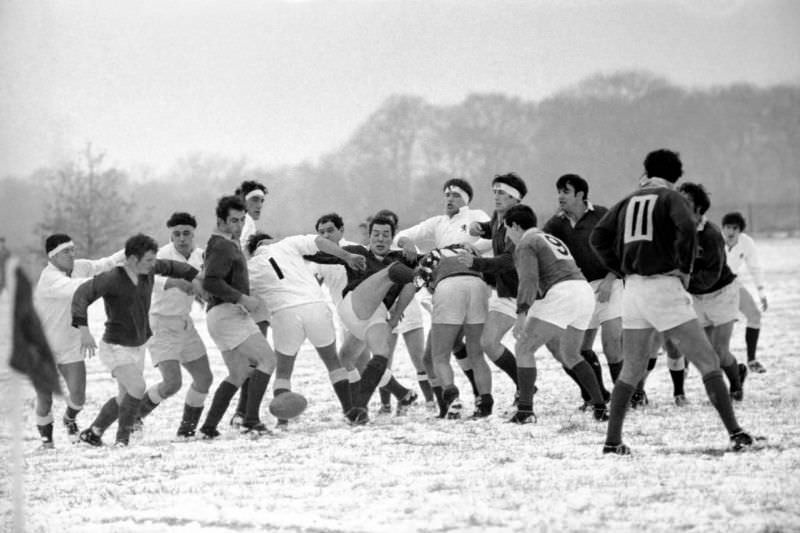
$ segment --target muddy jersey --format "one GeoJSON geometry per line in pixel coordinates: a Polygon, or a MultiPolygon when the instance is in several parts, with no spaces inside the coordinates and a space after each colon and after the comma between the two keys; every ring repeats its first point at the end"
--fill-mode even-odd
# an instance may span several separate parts
{"type": "Polygon", "coordinates": [[[514,260],[519,278],[519,285],[517,299],[517,313],[526,312],[536,299],[543,298],[552,286],[560,282],[568,280],[585,280],[567,246],[560,240],[533,227],[524,233],[517,246],[514,253],[514,260]]]}
{"type": "Polygon", "coordinates": [[[697,244],[696,224],[688,203],[682,195],[674,190],[668,182],[659,178],[651,178],[644,183],[642,187],[612,207],[597,224],[590,238],[591,245],[607,268],[618,274],[627,275],[633,274],[648,276],[680,271],[685,274],[691,273],[697,244]]]}

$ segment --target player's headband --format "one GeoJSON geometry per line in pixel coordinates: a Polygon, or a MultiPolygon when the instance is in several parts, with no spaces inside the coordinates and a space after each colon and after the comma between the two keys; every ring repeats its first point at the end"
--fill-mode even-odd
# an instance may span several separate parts
{"type": "Polygon", "coordinates": [[[265,192],[260,189],[254,189],[245,195],[245,200],[248,200],[255,197],[259,197],[264,198],[266,194],[265,193],[265,192]]]}
{"type": "Polygon", "coordinates": [[[465,204],[469,204],[470,201],[468,193],[463,189],[455,185],[448,185],[444,190],[444,194],[451,193],[456,194],[461,197],[465,204]]]}
{"type": "Polygon", "coordinates": [[[509,185],[501,182],[498,182],[493,185],[493,192],[502,191],[506,193],[510,196],[518,200],[521,200],[521,195],[520,191],[509,185]]]}
{"type": "Polygon", "coordinates": [[[57,246],[52,250],[48,254],[48,258],[51,258],[62,251],[69,248],[74,248],[75,246],[74,242],[70,240],[71,241],[64,242],[57,246]]]}

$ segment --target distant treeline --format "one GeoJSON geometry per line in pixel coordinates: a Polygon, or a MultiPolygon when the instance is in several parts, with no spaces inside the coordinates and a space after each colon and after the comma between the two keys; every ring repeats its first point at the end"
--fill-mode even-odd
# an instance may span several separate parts
{"type": "Polygon", "coordinates": [[[317,216],[335,210],[344,216],[350,238],[357,238],[357,223],[380,208],[391,208],[399,214],[402,227],[441,212],[441,183],[452,176],[469,180],[477,193],[472,205],[492,212],[489,183],[494,175],[514,171],[526,180],[530,191],[526,199],[543,219],[555,211],[555,180],[564,173],[578,173],[590,181],[589,199],[608,206],[636,186],[646,153],[661,146],[681,152],[686,179],[703,183],[712,194],[712,220],[733,207],[755,218],[752,225],[758,231],[798,230],[800,219],[800,86],[778,86],[765,89],[741,84],[696,91],[675,86],[663,79],[640,71],[593,76],[573,88],[536,103],[501,94],[474,94],[455,106],[435,106],[416,96],[391,96],[352,135],[340,149],[311,162],[285,168],[260,168],[244,160],[197,153],[181,159],[166,174],[133,174],[129,169],[103,168],[102,157],[92,154],[90,147],[74,161],[54,168],[44,168],[27,177],[6,177],[0,184],[0,232],[16,250],[40,248],[41,234],[63,225],[85,234],[81,242],[91,256],[117,249],[125,237],[141,229],[165,241],[164,222],[172,211],[185,210],[196,214],[201,224],[199,239],[204,240],[214,223],[213,206],[220,194],[231,193],[243,179],[260,179],[271,189],[266,203],[265,226],[278,235],[312,231],[317,216]],[[64,202],[85,204],[91,212],[70,212],[64,202]],[[89,246],[91,231],[103,231],[89,246]],[[98,221],[100,206],[108,207],[98,221]],[[79,185],[90,178],[94,186],[79,185]],[[82,217],[78,223],[68,217],[82,217]]]}

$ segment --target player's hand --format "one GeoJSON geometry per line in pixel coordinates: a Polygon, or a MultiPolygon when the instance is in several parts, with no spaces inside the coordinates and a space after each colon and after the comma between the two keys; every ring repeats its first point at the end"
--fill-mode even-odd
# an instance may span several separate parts
{"type": "Polygon", "coordinates": [[[416,247],[410,239],[406,239],[404,243],[402,244],[401,248],[405,257],[407,261],[415,262],[417,259],[417,252],[416,247]]]}
{"type": "Polygon", "coordinates": [[[402,319],[403,315],[403,313],[391,313],[388,318],[387,320],[387,324],[388,324],[391,330],[394,330],[395,328],[399,323],[402,319]]]}
{"type": "Polygon", "coordinates": [[[478,222],[472,222],[469,227],[468,233],[472,236],[481,237],[483,234],[481,227],[481,224],[478,222]]]}
{"type": "Polygon", "coordinates": [[[362,271],[366,269],[366,259],[363,255],[349,253],[345,260],[345,261],[352,270],[362,271]]]}
{"type": "Polygon", "coordinates": [[[466,250],[458,250],[457,261],[461,264],[469,268],[473,265],[474,259],[474,255],[466,250]]]}
{"type": "Polygon", "coordinates": [[[606,276],[599,284],[596,293],[596,298],[598,302],[603,303],[608,302],[611,295],[614,282],[614,279],[610,279],[606,276]]]}
{"type": "Polygon", "coordinates": [[[768,308],[768,304],[767,297],[765,296],[761,296],[760,299],[761,307],[762,311],[766,311],[768,308]]]}
{"type": "Polygon", "coordinates": [[[524,341],[527,336],[525,329],[525,325],[527,320],[527,314],[518,314],[517,318],[513,328],[512,333],[515,339],[519,341],[524,341]]]}
{"type": "Polygon", "coordinates": [[[97,348],[95,340],[90,331],[88,327],[84,326],[79,327],[80,333],[80,350],[84,357],[90,358],[94,356],[96,352],[97,348]]]}

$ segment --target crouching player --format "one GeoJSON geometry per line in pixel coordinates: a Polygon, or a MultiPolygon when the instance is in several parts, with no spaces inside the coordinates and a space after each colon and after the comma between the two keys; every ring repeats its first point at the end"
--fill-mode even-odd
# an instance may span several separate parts
{"type": "Polygon", "coordinates": [[[517,205],[510,208],[504,215],[506,233],[515,245],[514,259],[519,279],[517,302],[517,318],[513,331],[517,341],[516,349],[520,398],[517,412],[511,418],[511,422],[522,424],[535,421],[533,410],[534,386],[537,374],[535,363],[535,351],[552,340],[558,340],[558,350],[552,355],[575,374],[580,384],[589,394],[595,420],[608,420],[607,409],[602,392],[591,366],[581,355],[580,351],[585,332],[590,323],[595,305],[594,292],[577,266],[566,245],[558,239],[537,229],[537,219],[532,209],[525,205],[517,205]]]}

